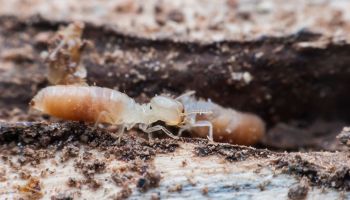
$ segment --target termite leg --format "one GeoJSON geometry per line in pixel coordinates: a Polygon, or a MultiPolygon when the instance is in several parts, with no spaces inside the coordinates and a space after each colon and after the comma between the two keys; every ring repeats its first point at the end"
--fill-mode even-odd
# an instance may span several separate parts
{"type": "Polygon", "coordinates": [[[101,121],[101,118],[105,116],[106,117],[110,118],[110,119],[113,123],[113,119],[107,111],[104,111],[100,112],[98,116],[94,125],[94,129],[96,129],[98,125],[101,121]]]}
{"type": "Polygon", "coordinates": [[[157,125],[146,129],[145,131],[146,133],[150,133],[161,130],[165,133],[170,137],[174,139],[179,139],[179,137],[178,137],[173,134],[168,130],[164,127],[160,125],[157,125]]]}
{"type": "Polygon", "coordinates": [[[177,136],[180,137],[183,135],[181,134],[189,128],[187,127],[183,127],[179,129],[177,136]]]}
{"type": "Polygon", "coordinates": [[[144,124],[139,124],[139,128],[143,131],[148,134],[149,141],[152,141],[153,139],[153,133],[152,132],[148,132],[147,129],[148,129],[148,125],[144,124]]]}
{"type": "Polygon", "coordinates": [[[135,124],[134,123],[132,124],[127,124],[121,125],[119,131],[118,129],[118,134],[114,135],[116,134],[113,134],[113,137],[118,139],[118,143],[122,142],[121,141],[121,138],[124,133],[125,129],[128,131],[133,128],[135,124]]]}
{"type": "Polygon", "coordinates": [[[117,139],[118,141],[118,145],[121,141],[122,135],[124,134],[125,126],[126,125],[121,125],[118,130],[118,133],[116,134],[111,134],[113,138],[117,139]]]}
{"type": "MultiPolygon", "coordinates": [[[[97,118],[97,119],[94,125],[94,129],[96,129],[98,125],[101,121],[101,118],[104,116],[108,117],[111,121],[112,122],[114,122],[114,120],[111,116],[107,111],[102,111],[97,118]]],[[[124,130],[124,125],[122,128],[118,130],[118,134],[112,133],[109,134],[114,138],[119,140],[117,141],[120,142],[122,134],[123,134],[124,130]]]]}
{"type": "Polygon", "coordinates": [[[209,129],[207,138],[211,141],[213,141],[213,127],[211,122],[207,121],[198,121],[194,123],[191,127],[208,127],[209,129]]]}

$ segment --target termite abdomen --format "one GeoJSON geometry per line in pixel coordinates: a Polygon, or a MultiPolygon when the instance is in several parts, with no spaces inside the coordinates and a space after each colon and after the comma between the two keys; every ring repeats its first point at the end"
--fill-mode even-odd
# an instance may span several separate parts
{"type": "MultiPolygon", "coordinates": [[[[263,121],[257,116],[249,113],[244,113],[230,109],[217,108],[217,115],[212,118],[209,116],[203,116],[199,118],[202,120],[207,120],[211,122],[213,126],[213,135],[214,141],[219,142],[224,142],[233,144],[246,145],[251,145],[255,144],[262,139],[265,133],[265,125],[263,121]]],[[[205,128],[195,128],[192,134],[206,138],[208,130],[205,128]]]]}
{"type": "Polygon", "coordinates": [[[113,123],[117,120],[116,118],[122,111],[123,98],[114,98],[121,96],[118,94],[114,94],[115,91],[105,88],[78,86],[52,86],[43,89],[35,96],[31,102],[32,107],[42,112],[62,119],[80,121],[113,123]]]}

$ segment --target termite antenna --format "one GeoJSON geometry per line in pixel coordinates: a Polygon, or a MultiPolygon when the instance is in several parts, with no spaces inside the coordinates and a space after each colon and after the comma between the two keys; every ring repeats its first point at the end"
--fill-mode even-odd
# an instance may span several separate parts
{"type": "Polygon", "coordinates": [[[177,100],[182,99],[182,98],[191,96],[195,94],[196,92],[192,90],[192,91],[185,92],[185,93],[175,98],[175,100],[177,100]]]}
{"type": "Polygon", "coordinates": [[[211,114],[214,112],[210,111],[190,111],[192,112],[182,113],[180,114],[183,116],[187,116],[193,114],[211,114]]]}

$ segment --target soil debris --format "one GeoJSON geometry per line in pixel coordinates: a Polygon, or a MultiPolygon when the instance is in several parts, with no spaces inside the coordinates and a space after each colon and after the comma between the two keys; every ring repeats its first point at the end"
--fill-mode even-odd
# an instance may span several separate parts
{"type": "Polygon", "coordinates": [[[81,181],[74,178],[70,177],[67,182],[67,185],[70,187],[77,188],[81,188],[82,184],[82,183],[81,181]]]}
{"type": "Polygon", "coordinates": [[[123,186],[125,187],[122,187],[121,191],[112,198],[114,200],[122,200],[127,199],[131,196],[132,192],[132,190],[127,186],[123,186]]]}
{"type": "Polygon", "coordinates": [[[117,186],[122,186],[126,185],[133,179],[134,175],[130,173],[124,172],[123,173],[117,172],[118,173],[113,173],[111,176],[112,179],[117,186]]]}
{"type": "Polygon", "coordinates": [[[95,158],[92,162],[88,162],[84,160],[80,160],[78,159],[75,163],[74,165],[76,169],[80,170],[83,175],[89,178],[93,177],[94,174],[98,173],[102,173],[106,169],[106,165],[104,161],[96,159],[95,158]]]}
{"type": "Polygon", "coordinates": [[[350,127],[344,127],[340,134],[337,137],[338,140],[343,144],[349,147],[350,147],[350,127]]]}
{"type": "Polygon", "coordinates": [[[151,196],[151,200],[160,200],[160,193],[152,193],[151,196]]]}
{"type": "Polygon", "coordinates": [[[174,185],[168,189],[168,192],[181,192],[183,188],[182,184],[176,184],[174,185]]]}
{"type": "Polygon", "coordinates": [[[324,155],[324,162],[322,163],[315,161],[311,161],[312,159],[305,156],[297,155],[293,156],[289,155],[290,156],[284,156],[278,159],[273,161],[277,169],[282,169],[282,172],[289,174],[293,174],[299,177],[308,179],[311,185],[316,186],[324,186],[332,188],[340,189],[348,191],[350,190],[350,168],[342,163],[337,163],[337,165],[331,164],[326,165],[327,161],[324,155]]]}
{"type": "MultiPolygon", "coordinates": [[[[151,142],[137,135],[138,133],[132,131],[128,134],[124,134],[120,143],[117,143],[116,140],[111,137],[108,130],[104,129],[96,129],[88,124],[76,122],[48,123],[37,123],[27,122],[11,124],[0,122],[0,144],[7,144],[12,142],[24,145],[23,156],[20,161],[22,163],[34,162],[33,164],[38,163],[42,159],[54,156],[55,149],[63,149],[62,161],[66,161],[71,157],[75,157],[78,150],[78,143],[86,144],[91,147],[106,151],[107,154],[115,155],[116,159],[127,161],[138,159],[144,160],[148,160],[155,156],[158,153],[165,153],[174,152],[178,146],[178,141],[169,139],[155,139],[151,142]]],[[[84,158],[88,160],[89,152],[84,152],[84,158]]],[[[18,154],[20,150],[18,147],[13,147],[18,150],[18,154]]]]}
{"type": "Polygon", "coordinates": [[[6,175],[6,170],[4,168],[0,167],[0,182],[3,182],[7,180],[6,175]]]}
{"type": "Polygon", "coordinates": [[[73,144],[68,144],[67,146],[63,147],[62,151],[61,162],[64,162],[70,159],[71,158],[77,157],[79,154],[79,149],[80,151],[79,147],[78,147],[73,144]]]}
{"type": "Polygon", "coordinates": [[[146,192],[148,189],[158,187],[159,185],[160,179],[161,181],[161,176],[159,172],[153,169],[152,170],[148,170],[144,175],[137,180],[137,185],[136,185],[138,189],[142,192],[146,192]]]}
{"type": "Polygon", "coordinates": [[[218,155],[222,156],[227,160],[232,162],[237,161],[243,161],[247,159],[252,157],[257,158],[267,158],[268,156],[273,154],[273,153],[267,150],[262,150],[249,147],[237,146],[238,145],[220,144],[205,144],[207,145],[202,145],[195,147],[194,152],[196,156],[204,157],[207,156],[214,155],[218,155]]]}
{"type": "Polygon", "coordinates": [[[208,196],[209,190],[210,189],[206,186],[204,187],[203,187],[201,191],[202,191],[202,194],[206,196],[207,194],[208,196]]]}
{"type": "Polygon", "coordinates": [[[25,197],[29,199],[34,199],[32,200],[40,199],[43,195],[42,191],[42,186],[39,179],[34,177],[31,177],[24,186],[19,186],[18,189],[20,193],[21,194],[25,197]]]}
{"type": "Polygon", "coordinates": [[[82,181],[82,183],[88,185],[88,187],[94,190],[95,190],[99,189],[102,185],[102,182],[91,177],[90,177],[86,178],[86,179],[82,181]]]}
{"type": "Polygon", "coordinates": [[[40,164],[41,160],[44,159],[51,158],[55,156],[55,152],[54,149],[36,149],[29,146],[27,146],[23,148],[20,153],[21,156],[19,157],[18,162],[22,165],[29,163],[34,166],[40,164]]]}
{"type": "Polygon", "coordinates": [[[51,196],[51,200],[73,200],[74,198],[71,194],[61,193],[60,194],[51,196]]]}
{"type": "Polygon", "coordinates": [[[289,189],[288,194],[288,198],[292,200],[301,200],[306,199],[309,189],[308,180],[304,179],[302,179],[301,182],[296,184],[289,189]]]}

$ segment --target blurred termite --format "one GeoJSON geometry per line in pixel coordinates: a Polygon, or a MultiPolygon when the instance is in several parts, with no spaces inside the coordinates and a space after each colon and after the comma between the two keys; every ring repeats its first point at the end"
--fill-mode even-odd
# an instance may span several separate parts
{"type": "Polygon", "coordinates": [[[192,127],[191,125],[194,121],[211,124],[212,130],[208,131],[213,133],[213,140],[219,142],[224,142],[233,144],[248,145],[253,145],[260,141],[265,134],[265,124],[259,116],[253,114],[241,112],[233,109],[223,107],[210,101],[205,101],[196,99],[192,96],[195,92],[191,91],[177,98],[184,106],[184,110],[188,113],[184,123],[186,125],[179,129],[179,136],[185,130],[191,130],[190,132],[192,136],[203,137],[207,137],[208,130],[203,127],[192,127]],[[204,113],[202,114],[196,114],[198,113],[204,113]]]}
{"type": "Polygon", "coordinates": [[[231,109],[226,109],[209,101],[199,101],[192,97],[192,93],[187,93],[175,99],[165,96],[156,96],[151,99],[149,103],[143,104],[139,104],[125,94],[112,89],[90,86],[79,86],[70,85],[66,86],[52,86],[42,89],[33,99],[30,104],[33,108],[53,116],[68,120],[85,121],[99,123],[107,123],[120,125],[120,129],[117,134],[113,134],[113,136],[120,139],[125,129],[129,130],[136,125],[142,130],[149,134],[155,131],[162,131],[172,138],[178,138],[184,130],[192,130],[196,136],[206,136],[211,140],[218,140],[238,144],[250,145],[256,143],[264,134],[264,124],[261,119],[254,115],[242,113],[231,109]],[[177,137],[163,126],[159,125],[152,126],[153,122],[161,121],[170,126],[175,126],[180,128],[177,137]]]}
{"type": "Polygon", "coordinates": [[[87,41],[81,39],[82,34],[84,26],[83,23],[76,22],[69,25],[56,33],[56,35],[49,42],[49,50],[42,53],[42,57],[44,58],[45,62],[49,64],[47,79],[52,84],[85,84],[85,80],[87,73],[85,67],[80,64],[81,56],[82,52],[87,45],[87,41]]]}

